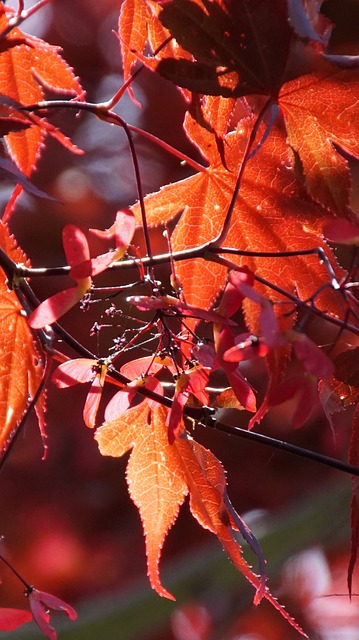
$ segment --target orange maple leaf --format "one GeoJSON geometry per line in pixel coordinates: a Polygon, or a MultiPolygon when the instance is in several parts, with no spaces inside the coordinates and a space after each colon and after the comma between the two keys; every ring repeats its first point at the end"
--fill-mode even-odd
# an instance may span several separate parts
{"type": "MultiPolygon", "coordinates": [[[[273,128],[266,140],[247,164],[239,195],[234,208],[231,226],[225,242],[226,247],[257,252],[259,257],[231,256],[231,260],[238,265],[247,264],[253,272],[275,285],[305,299],[309,298],[328,282],[329,278],[325,266],[319,263],[317,256],[304,256],[268,258],[259,256],[263,251],[280,253],[291,250],[305,250],[311,247],[323,247],[332,262],[336,264],[334,255],[321,239],[322,228],[332,217],[328,211],[308,198],[292,167],[290,151],[281,132],[273,128]]],[[[186,133],[210,164],[208,168],[179,182],[165,186],[160,191],[145,197],[146,216],[149,225],[159,225],[169,221],[182,211],[171,241],[173,251],[179,251],[196,247],[215,239],[221,231],[232,196],[245,147],[254,121],[250,118],[241,121],[236,130],[225,135],[223,140],[225,167],[219,152],[215,134],[207,130],[187,114],[185,121],[186,133]]],[[[178,262],[176,269],[187,303],[206,308],[212,304],[226,281],[227,268],[199,258],[178,262]]],[[[318,307],[336,315],[344,317],[340,298],[326,288],[315,300],[318,307]]],[[[244,301],[246,317],[250,330],[256,333],[258,326],[258,311],[252,301],[244,301]]],[[[256,285],[274,303],[284,299],[279,294],[256,285]]],[[[294,319],[288,316],[280,319],[280,330],[289,329],[294,319]]],[[[132,209],[140,223],[140,211],[137,203],[132,209]]]]}
{"type": "MultiPolygon", "coordinates": [[[[6,41],[13,45],[0,49],[0,93],[16,106],[20,105],[24,106],[35,104],[44,99],[44,88],[72,96],[80,96],[83,92],[82,88],[72,69],[59,54],[59,49],[33,36],[25,35],[18,29],[14,27],[6,37],[6,41]]],[[[52,135],[74,152],[81,151],[54,127],[38,116],[32,115],[31,119],[33,123],[30,127],[23,131],[9,133],[5,138],[10,155],[24,174],[29,176],[37,161],[46,133],[52,135]]],[[[14,13],[0,4],[0,32],[5,31],[8,25],[8,19],[14,13]]]]}
{"type": "Polygon", "coordinates": [[[165,537],[178,516],[179,509],[188,493],[190,497],[190,509],[199,524],[216,535],[233,563],[256,589],[255,601],[257,605],[264,596],[301,633],[305,635],[299,627],[271,594],[266,586],[264,573],[259,578],[251,569],[243,557],[241,548],[234,536],[234,530],[239,528],[258,555],[263,569],[264,562],[257,542],[233,508],[227,496],[225,474],[221,464],[214,455],[189,437],[182,424],[182,434],[171,446],[168,441],[166,421],[167,410],[162,405],[151,409],[143,403],[127,411],[120,417],[103,424],[95,433],[101,454],[120,457],[132,448],[126,474],[130,495],[139,510],[146,539],[148,574],[151,585],[161,596],[174,599],[161,583],[159,575],[159,562],[165,537]]]}
{"type": "MultiPolygon", "coordinates": [[[[0,449],[5,450],[10,443],[29,403],[36,393],[42,380],[43,370],[31,331],[28,325],[26,315],[14,291],[9,289],[5,273],[0,268],[0,425],[0,449]]],[[[27,259],[21,249],[17,246],[6,225],[0,222],[0,246],[15,263],[26,263],[27,259]]],[[[44,404],[43,399],[38,408],[40,430],[44,438],[44,424],[43,420],[44,404]]]]}
{"type": "MultiPolygon", "coordinates": [[[[169,32],[161,23],[158,18],[160,7],[159,3],[146,0],[124,0],[121,6],[121,10],[119,20],[119,36],[121,47],[123,72],[125,82],[130,81],[132,68],[139,59],[144,50],[148,40],[152,48],[161,59],[164,56],[175,56],[180,55],[186,58],[191,58],[190,54],[183,50],[171,36],[169,32]]],[[[134,100],[134,98],[131,87],[129,85],[129,93],[134,100]]]]}
{"type": "Polygon", "coordinates": [[[301,76],[284,84],[279,94],[278,102],[284,116],[289,144],[298,155],[302,166],[304,185],[313,198],[343,216],[348,206],[351,183],[348,161],[333,147],[336,145],[354,157],[359,158],[359,68],[345,69],[328,63],[324,67],[307,75],[301,76]]]}

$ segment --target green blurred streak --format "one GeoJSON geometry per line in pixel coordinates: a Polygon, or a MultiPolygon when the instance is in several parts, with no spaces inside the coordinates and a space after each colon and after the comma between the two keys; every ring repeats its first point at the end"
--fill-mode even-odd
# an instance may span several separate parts
{"type": "MultiPolygon", "coordinates": [[[[106,598],[99,598],[78,607],[79,617],[77,621],[65,624],[54,616],[53,622],[58,630],[58,640],[142,640],[164,626],[174,608],[190,599],[201,598],[201,594],[208,593],[209,588],[222,594],[235,586],[238,599],[238,611],[248,606],[253,596],[253,590],[231,564],[218,543],[212,542],[183,555],[179,559],[168,564],[161,573],[163,582],[176,597],[176,604],[158,597],[143,579],[124,591],[106,598]]],[[[349,518],[350,484],[348,478],[301,500],[294,506],[278,515],[263,515],[252,523],[247,520],[253,531],[260,540],[267,562],[269,578],[277,576],[285,560],[300,550],[317,545],[327,548],[346,544],[349,538],[349,518]]],[[[41,640],[43,635],[24,626],[11,634],[8,640],[41,640]]],[[[246,558],[256,566],[256,559],[246,551],[246,558]]]]}

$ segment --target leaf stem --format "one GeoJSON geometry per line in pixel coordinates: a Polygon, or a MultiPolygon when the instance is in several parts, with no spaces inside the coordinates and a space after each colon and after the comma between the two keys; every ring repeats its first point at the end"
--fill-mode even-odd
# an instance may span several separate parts
{"type": "Polygon", "coordinates": [[[305,448],[300,447],[282,440],[244,429],[239,427],[226,424],[211,417],[203,426],[212,428],[223,432],[232,435],[279,450],[307,459],[355,476],[359,477],[359,467],[350,464],[305,448]]]}
{"type": "Polygon", "coordinates": [[[19,580],[25,587],[26,591],[32,589],[31,585],[23,578],[8,560],[1,554],[0,555],[0,559],[12,572],[19,580]]]}
{"type": "MultiPolygon", "coordinates": [[[[183,410],[184,415],[196,421],[201,425],[216,429],[249,440],[308,459],[352,475],[359,477],[359,468],[352,465],[310,450],[255,432],[232,426],[217,420],[214,416],[215,410],[210,407],[195,407],[185,406],[183,410]]],[[[97,360],[98,357],[82,345],[57,322],[52,325],[53,332],[77,353],[87,358],[97,360]]],[[[138,387],[138,394],[151,399],[166,407],[171,409],[173,402],[170,398],[160,395],[145,387],[138,387]]],[[[126,387],[132,381],[111,366],[108,371],[108,376],[126,387]]],[[[29,284],[24,280],[20,284],[22,293],[29,299],[36,299],[29,284]]],[[[34,406],[41,392],[39,389],[27,412],[34,406]]],[[[324,313],[317,311],[323,317],[327,317],[324,313]]],[[[338,320],[328,315],[329,320],[338,320]]],[[[359,329],[354,327],[358,335],[359,329]]]]}
{"type": "Polygon", "coordinates": [[[149,140],[169,153],[174,156],[178,158],[196,171],[204,173],[207,172],[207,168],[203,165],[197,162],[185,154],[175,148],[169,144],[160,139],[156,136],[148,132],[133,125],[128,125],[129,129],[133,132],[149,140]]]}
{"type": "Polygon", "coordinates": [[[89,112],[93,114],[101,120],[122,127],[126,135],[130,150],[134,171],[137,189],[141,212],[143,230],[144,234],[147,254],[151,259],[153,255],[151,248],[151,244],[147,222],[144,202],[144,198],[138,160],[136,151],[131,131],[126,121],[113,111],[109,110],[102,104],[90,103],[77,100],[72,101],[66,100],[54,100],[52,101],[42,101],[35,104],[20,107],[24,111],[40,111],[45,109],[56,108],[70,109],[79,111],[81,110],[89,112]]]}

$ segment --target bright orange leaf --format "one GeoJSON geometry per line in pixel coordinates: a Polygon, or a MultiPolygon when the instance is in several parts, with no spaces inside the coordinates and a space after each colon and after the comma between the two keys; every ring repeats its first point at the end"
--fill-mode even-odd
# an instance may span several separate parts
{"type": "MultiPolygon", "coordinates": [[[[300,182],[294,175],[290,154],[284,136],[274,128],[259,150],[248,162],[239,195],[234,208],[231,227],[224,246],[257,252],[272,252],[299,251],[322,246],[335,265],[335,257],[321,239],[322,226],[332,217],[330,213],[307,197],[300,182]]],[[[221,231],[235,185],[245,146],[253,124],[251,118],[241,121],[236,130],[224,136],[225,167],[218,150],[215,134],[200,126],[188,113],[184,122],[187,134],[211,165],[207,169],[179,182],[165,186],[160,191],[145,198],[147,220],[150,225],[161,225],[183,211],[172,237],[172,251],[187,250],[215,239],[221,231]]],[[[230,255],[231,260],[240,265],[248,265],[253,272],[277,286],[304,299],[308,298],[330,280],[325,266],[319,263],[317,256],[305,256],[266,258],[260,257],[243,257],[230,255]]],[[[187,303],[206,308],[213,303],[227,278],[227,268],[202,259],[194,259],[178,262],[176,269],[187,303]]],[[[315,301],[318,307],[339,316],[344,316],[340,299],[325,289],[315,301]]],[[[258,310],[253,303],[244,302],[249,329],[256,333],[258,326],[258,310]]],[[[279,294],[256,285],[267,298],[273,301],[284,300],[279,294]]],[[[293,317],[281,317],[280,329],[290,328],[293,317]]],[[[139,205],[134,205],[133,210],[140,222],[139,205]]]]}
{"type": "Polygon", "coordinates": [[[95,436],[102,454],[120,457],[133,447],[127,470],[127,479],[131,498],[139,509],[146,540],[148,567],[148,573],[151,585],[160,595],[173,599],[172,595],[163,587],[160,581],[158,567],[162,547],[168,531],[177,517],[179,508],[188,492],[186,480],[181,467],[177,449],[169,445],[167,428],[165,424],[166,412],[162,407],[150,412],[147,404],[143,403],[139,406],[129,410],[119,418],[106,423],[96,431],[95,436]]]}
{"type": "Polygon", "coordinates": [[[328,64],[323,68],[308,75],[301,76],[285,84],[279,93],[279,104],[284,116],[289,144],[299,156],[302,167],[304,183],[308,191],[313,198],[342,216],[348,207],[351,182],[349,167],[346,159],[335,150],[334,144],[358,159],[359,155],[359,68],[345,69],[328,64]]]}
{"type": "MultiPolygon", "coordinates": [[[[126,474],[130,495],[139,510],[145,534],[149,577],[151,585],[160,595],[173,599],[172,595],[163,586],[159,577],[159,563],[162,547],[168,531],[175,521],[184,498],[189,492],[191,513],[201,525],[216,535],[236,567],[256,589],[255,601],[257,605],[264,596],[303,635],[302,631],[270,593],[265,584],[265,576],[258,577],[251,569],[243,557],[241,548],[232,533],[242,521],[234,510],[227,496],[225,474],[221,464],[214,455],[189,437],[182,426],[182,437],[177,438],[171,446],[168,441],[166,422],[167,409],[159,406],[151,410],[143,404],[130,410],[120,417],[102,425],[94,434],[102,454],[119,458],[132,448],[126,474]]],[[[253,549],[258,544],[248,529],[244,526],[247,540],[253,540],[253,549]]]]}
{"type": "MultiPolygon", "coordinates": [[[[0,268],[0,426],[0,449],[4,451],[8,446],[25,411],[29,404],[29,399],[33,398],[37,391],[42,379],[43,372],[39,357],[25,313],[14,291],[9,289],[5,273],[0,268]]],[[[6,225],[0,222],[0,246],[13,261],[19,263],[25,263],[27,259],[10,234],[6,225]]],[[[43,405],[39,404],[39,417],[40,427],[43,437],[43,405]]]]}
{"type": "MultiPolygon", "coordinates": [[[[19,29],[15,28],[6,36],[7,41],[14,46],[0,50],[0,93],[15,104],[24,106],[34,104],[44,99],[44,88],[72,96],[80,96],[83,92],[81,85],[72,70],[59,54],[59,49],[35,37],[23,34],[19,29]]],[[[44,139],[47,132],[54,135],[73,151],[79,151],[76,147],[53,127],[40,118],[32,116],[34,124],[24,131],[9,133],[6,137],[6,142],[10,155],[24,174],[29,176],[37,161],[44,139]]],[[[13,14],[0,3],[0,31],[4,31],[8,24],[8,17],[13,14]]]]}

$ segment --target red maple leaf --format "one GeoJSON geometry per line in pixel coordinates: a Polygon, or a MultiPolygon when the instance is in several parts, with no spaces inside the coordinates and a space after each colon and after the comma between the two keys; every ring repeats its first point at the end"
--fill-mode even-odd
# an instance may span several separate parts
{"type": "MultiPolygon", "coordinates": [[[[0,94],[16,106],[33,105],[44,99],[44,88],[48,89],[75,97],[83,94],[82,88],[72,69],[61,57],[59,48],[51,45],[33,36],[23,34],[18,28],[13,28],[6,37],[6,42],[12,45],[3,47],[0,51],[0,94]]],[[[30,117],[32,125],[23,131],[13,132],[6,135],[6,142],[10,155],[22,172],[28,177],[34,168],[40,152],[46,133],[54,136],[72,151],[82,153],[60,131],[33,113],[30,117]]],[[[8,19],[13,15],[13,11],[0,4],[0,32],[5,31],[8,26],[8,19]]]]}
{"type": "Polygon", "coordinates": [[[32,615],[30,611],[10,608],[0,608],[0,631],[11,631],[17,628],[23,624],[32,620],[32,615]]]}

